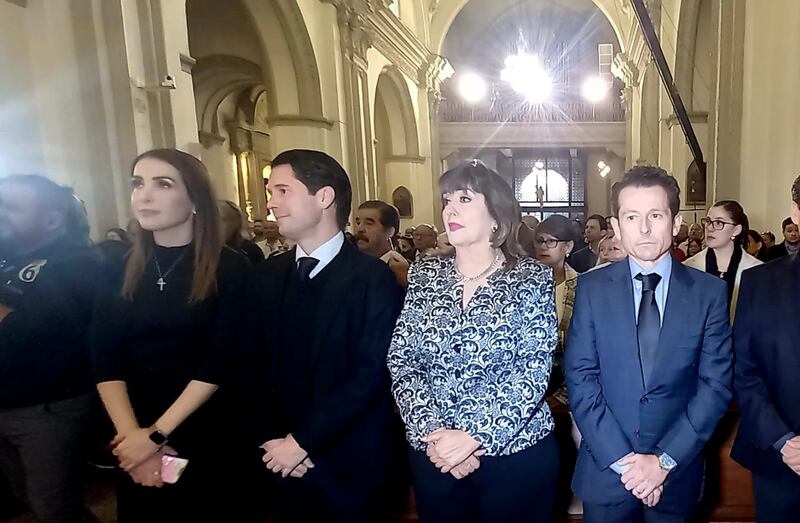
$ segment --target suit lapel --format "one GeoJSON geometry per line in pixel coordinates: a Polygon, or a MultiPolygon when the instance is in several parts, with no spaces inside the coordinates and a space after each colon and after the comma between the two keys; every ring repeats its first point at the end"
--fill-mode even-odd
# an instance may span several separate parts
{"type": "Polygon", "coordinates": [[[618,311],[618,317],[609,323],[614,326],[615,336],[614,350],[620,350],[623,354],[622,362],[630,363],[629,373],[639,376],[639,382],[643,384],[641,370],[641,362],[639,357],[635,311],[633,303],[633,287],[627,258],[612,265],[609,269],[609,279],[611,284],[606,296],[607,302],[605,310],[610,311],[618,311]]]}
{"type": "Polygon", "coordinates": [[[691,289],[694,284],[687,268],[673,259],[672,268],[659,341],[652,372],[650,382],[646,388],[647,392],[655,388],[659,377],[658,369],[668,361],[670,353],[676,345],[684,329],[691,293],[691,289]]]}
{"type": "MultiPolygon", "coordinates": [[[[286,324],[284,315],[285,311],[284,304],[288,284],[293,275],[295,268],[295,248],[286,253],[276,256],[274,267],[268,274],[271,282],[268,286],[262,299],[266,302],[266,317],[275,319],[274,323],[268,321],[263,323],[269,329],[266,335],[267,339],[271,339],[277,348],[281,342],[279,332],[286,324]]],[[[278,369],[278,350],[270,348],[269,369],[278,369]]]]}

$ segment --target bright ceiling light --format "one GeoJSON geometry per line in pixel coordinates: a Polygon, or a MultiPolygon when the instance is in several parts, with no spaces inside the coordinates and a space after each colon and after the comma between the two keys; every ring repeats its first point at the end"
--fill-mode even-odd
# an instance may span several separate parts
{"type": "Polygon", "coordinates": [[[465,101],[469,103],[477,103],[485,98],[487,91],[487,87],[486,83],[482,77],[474,73],[464,73],[459,75],[458,80],[458,92],[465,101]]]}
{"type": "Polygon", "coordinates": [[[605,178],[610,174],[611,168],[607,163],[601,160],[602,161],[599,161],[597,165],[598,169],[598,172],[601,177],[601,178],[605,178]]]}
{"type": "Polygon", "coordinates": [[[518,93],[524,96],[529,102],[538,103],[546,101],[552,92],[552,80],[541,64],[537,56],[523,53],[507,56],[504,62],[505,67],[501,72],[501,79],[509,84],[518,93]]]}
{"type": "Polygon", "coordinates": [[[588,101],[593,104],[598,103],[605,99],[609,89],[609,87],[605,81],[598,77],[590,77],[585,80],[582,87],[582,96],[588,101]]]}

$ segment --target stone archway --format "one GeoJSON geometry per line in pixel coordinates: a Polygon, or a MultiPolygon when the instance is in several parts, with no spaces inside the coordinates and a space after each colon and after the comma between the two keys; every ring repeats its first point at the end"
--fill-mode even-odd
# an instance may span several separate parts
{"type": "MultiPolygon", "coordinates": [[[[430,26],[430,46],[434,53],[442,54],[445,39],[456,17],[471,0],[455,0],[448,2],[439,2],[432,16],[430,26]]],[[[629,17],[624,10],[617,5],[618,0],[591,0],[608,20],[617,37],[621,53],[626,51],[625,45],[628,41],[629,34],[632,29],[639,30],[630,26],[629,17]]]]}
{"type": "Polygon", "coordinates": [[[421,184],[417,177],[417,168],[426,162],[420,153],[417,119],[406,78],[394,67],[385,67],[378,78],[375,93],[374,123],[375,127],[375,150],[377,193],[379,198],[391,203],[398,188],[402,187],[408,192],[409,200],[413,199],[421,184]]]}

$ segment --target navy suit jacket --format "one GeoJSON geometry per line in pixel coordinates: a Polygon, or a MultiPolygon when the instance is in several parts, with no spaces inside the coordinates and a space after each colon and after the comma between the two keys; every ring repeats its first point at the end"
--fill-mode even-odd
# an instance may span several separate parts
{"type": "Polygon", "coordinates": [[[792,479],[797,477],[782,460],[778,451],[771,446],[790,431],[800,435],[800,350],[797,343],[800,338],[800,324],[796,320],[800,311],[800,256],[793,254],[743,272],[734,330],[736,359],[735,368],[736,399],[741,411],[741,422],[731,454],[735,460],[757,474],[775,479],[792,479]]]}
{"type": "Polygon", "coordinates": [[[700,497],[704,467],[701,452],[727,407],[732,395],[732,349],[726,286],[722,280],[678,263],[673,263],[659,342],[650,383],[645,388],[639,356],[630,265],[626,259],[601,269],[589,272],[579,277],[565,357],[565,371],[571,409],[582,437],[572,488],[585,503],[616,504],[631,496],[609,465],[631,452],[649,454],[665,451],[678,462],[678,467],[669,474],[659,509],[670,512],[689,513],[700,497]]]}

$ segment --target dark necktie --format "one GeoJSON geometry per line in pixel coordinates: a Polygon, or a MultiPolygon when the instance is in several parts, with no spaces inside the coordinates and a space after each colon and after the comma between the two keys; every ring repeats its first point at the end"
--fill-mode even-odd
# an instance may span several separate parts
{"type": "Polygon", "coordinates": [[[659,340],[661,327],[660,316],[655,294],[656,288],[662,277],[656,273],[646,274],[640,273],[634,277],[642,283],[642,292],[638,316],[637,329],[640,359],[644,384],[648,384],[653,368],[659,340]]]}
{"type": "Polygon", "coordinates": [[[307,283],[310,279],[310,274],[317,265],[318,265],[319,261],[318,259],[311,257],[302,257],[297,260],[297,265],[299,277],[302,282],[307,283]]]}

